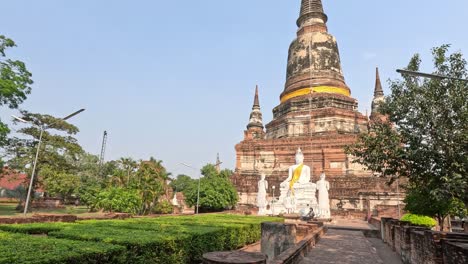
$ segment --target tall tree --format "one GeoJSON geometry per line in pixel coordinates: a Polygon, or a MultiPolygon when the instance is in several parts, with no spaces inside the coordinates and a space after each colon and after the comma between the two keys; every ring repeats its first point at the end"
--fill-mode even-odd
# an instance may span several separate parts
{"type": "Polygon", "coordinates": [[[7,152],[10,159],[8,162],[11,167],[19,171],[24,171],[31,177],[36,151],[41,131],[41,127],[48,128],[43,132],[42,143],[39,152],[38,160],[36,168],[36,173],[39,177],[35,178],[33,191],[39,183],[42,183],[41,172],[43,168],[47,167],[49,171],[54,172],[47,174],[51,177],[54,175],[73,175],[77,170],[76,164],[83,152],[81,147],[73,136],[79,131],[77,127],[62,120],[49,115],[45,115],[21,111],[23,118],[35,125],[19,128],[18,133],[31,137],[27,139],[21,138],[12,138],[7,148],[7,152]],[[55,135],[52,131],[58,132],[55,135]]]}
{"type": "Polygon", "coordinates": [[[125,158],[122,158],[118,160],[118,161],[120,168],[124,173],[124,177],[122,183],[128,187],[131,181],[131,179],[134,175],[138,166],[138,162],[133,159],[129,157],[125,158]]]}
{"type": "MultiPolygon", "coordinates": [[[[456,79],[468,79],[467,63],[460,52],[448,54],[449,45],[433,48],[435,74],[454,78],[427,78],[423,79],[407,75],[403,75],[403,80],[395,80],[390,83],[391,93],[379,108],[380,113],[386,118],[371,124],[370,133],[361,135],[357,143],[347,149],[349,153],[357,157],[357,161],[370,169],[394,180],[398,177],[408,178],[410,191],[418,198],[423,193],[430,202],[448,205],[454,204],[457,200],[461,201],[466,205],[468,201],[468,137],[468,82],[456,79]]],[[[411,71],[419,71],[421,62],[419,55],[415,55],[411,60],[407,68],[411,71]]],[[[450,210],[438,210],[445,217],[450,210]]],[[[408,199],[409,203],[416,199],[408,199]]]]}
{"type": "MultiPolygon", "coordinates": [[[[16,45],[14,41],[0,34],[0,107],[5,105],[12,109],[16,109],[27,97],[27,96],[31,91],[31,86],[33,82],[31,78],[32,76],[22,61],[9,59],[6,55],[6,50],[15,47],[16,45]]],[[[7,125],[0,120],[0,147],[3,147],[7,142],[7,135],[10,131],[7,125]]]]}
{"type": "MultiPolygon", "coordinates": [[[[170,175],[162,164],[162,161],[154,159],[152,156],[149,161],[141,161],[138,168],[131,186],[139,192],[143,204],[141,209],[140,214],[146,214],[151,213],[153,209],[157,204],[162,195],[166,194],[168,188],[167,181],[170,175]]],[[[163,197],[167,200],[169,197],[163,197]]]]}

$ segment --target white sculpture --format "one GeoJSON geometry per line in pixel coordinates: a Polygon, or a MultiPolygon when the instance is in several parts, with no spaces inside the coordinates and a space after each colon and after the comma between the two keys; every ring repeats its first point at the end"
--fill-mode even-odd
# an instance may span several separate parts
{"type": "Polygon", "coordinates": [[[174,196],[172,200],[172,205],[177,206],[179,206],[179,203],[178,202],[176,193],[174,193],[174,196]]]}
{"type": "Polygon", "coordinates": [[[266,197],[268,187],[268,183],[265,179],[265,174],[263,174],[261,175],[261,179],[258,183],[258,184],[257,205],[259,209],[258,215],[265,215],[266,213],[266,208],[268,203],[266,197]]]}
{"type": "Polygon", "coordinates": [[[320,175],[320,179],[317,183],[318,193],[319,210],[320,218],[329,219],[331,218],[330,209],[329,194],[328,192],[330,188],[330,186],[329,182],[325,180],[326,174],[325,176],[325,172],[320,175]]]}
{"type": "Polygon", "coordinates": [[[279,198],[279,202],[273,210],[278,213],[282,212],[289,213],[298,213],[311,206],[317,205],[316,190],[316,184],[310,182],[311,178],[311,168],[304,164],[304,156],[300,148],[296,151],[296,164],[290,167],[288,173],[288,178],[280,184],[280,189],[281,193],[279,198]]]}

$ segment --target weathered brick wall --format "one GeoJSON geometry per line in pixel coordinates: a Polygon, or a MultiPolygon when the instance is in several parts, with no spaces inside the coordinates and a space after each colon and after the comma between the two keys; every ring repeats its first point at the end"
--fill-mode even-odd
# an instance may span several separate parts
{"type": "Polygon", "coordinates": [[[442,240],[441,243],[444,263],[449,264],[464,264],[468,263],[468,244],[466,243],[453,242],[445,240],[442,240]]]}
{"type": "Polygon", "coordinates": [[[402,241],[402,231],[403,231],[401,226],[397,225],[395,225],[394,228],[394,240],[393,244],[394,246],[394,250],[400,255],[401,255],[402,241]]]}
{"type": "MultiPolygon", "coordinates": [[[[408,222],[399,221],[394,219],[381,218],[381,230],[382,238],[393,250],[399,254],[403,263],[420,264],[455,263],[467,263],[468,255],[468,234],[458,233],[449,233],[433,231],[423,227],[410,226],[408,222]]],[[[378,219],[370,219],[374,226],[377,226],[379,222],[378,219]]]]}
{"type": "Polygon", "coordinates": [[[426,259],[425,254],[424,231],[416,231],[410,233],[411,245],[411,262],[409,263],[418,264],[425,264],[424,260],[426,259]]]}

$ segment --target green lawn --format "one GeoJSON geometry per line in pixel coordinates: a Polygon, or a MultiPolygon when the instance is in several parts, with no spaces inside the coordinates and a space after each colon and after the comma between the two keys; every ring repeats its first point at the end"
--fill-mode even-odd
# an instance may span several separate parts
{"type": "Polygon", "coordinates": [[[4,203],[0,203],[0,216],[12,216],[16,214],[17,212],[15,210],[16,205],[14,204],[4,203]]]}
{"type": "Polygon", "coordinates": [[[217,251],[234,250],[255,242],[261,239],[261,222],[282,222],[282,218],[248,216],[221,214],[208,214],[191,216],[173,216],[153,218],[135,218],[124,220],[95,220],[79,221],[75,223],[44,223],[17,225],[0,225],[0,264],[11,263],[45,264],[50,263],[120,263],[163,264],[170,263],[191,264],[200,263],[202,255],[207,252],[217,251]],[[32,254],[38,258],[28,258],[32,254]]]}
{"type": "MultiPolygon", "coordinates": [[[[69,206],[65,208],[53,209],[33,209],[32,214],[37,213],[58,214],[72,214],[77,215],[84,214],[88,213],[88,209],[84,206],[79,206],[77,207],[73,206],[69,206]]],[[[15,210],[16,206],[16,204],[10,203],[0,203],[0,217],[3,216],[3,217],[12,216],[18,216],[22,215],[22,213],[15,210]]]]}

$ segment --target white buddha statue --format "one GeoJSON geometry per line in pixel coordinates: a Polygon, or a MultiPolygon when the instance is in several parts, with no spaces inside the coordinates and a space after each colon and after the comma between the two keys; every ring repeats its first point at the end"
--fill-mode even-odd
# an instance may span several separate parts
{"type": "MultiPolygon", "coordinates": [[[[313,205],[317,204],[316,193],[316,184],[311,182],[311,171],[310,167],[304,164],[304,156],[300,148],[296,152],[295,162],[296,164],[290,167],[288,173],[288,177],[285,181],[280,184],[280,188],[281,194],[279,200],[283,202],[292,200],[291,201],[294,206],[291,209],[295,212],[304,208],[309,205],[313,205]]],[[[286,208],[288,212],[290,208],[286,208]]]]}
{"type": "Polygon", "coordinates": [[[304,154],[302,154],[302,150],[299,148],[296,153],[296,164],[289,167],[288,174],[288,178],[280,184],[280,189],[281,193],[277,203],[272,203],[273,211],[275,213],[294,213],[309,212],[311,208],[318,211],[317,196],[316,198],[317,189],[317,185],[311,181],[311,171],[310,167],[304,164],[304,154]]]}
{"type": "Polygon", "coordinates": [[[261,179],[258,183],[258,184],[257,205],[259,209],[258,215],[265,215],[266,213],[266,208],[268,203],[266,198],[268,187],[268,183],[265,179],[266,175],[265,174],[261,174],[261,179]]]}
{"type": "Polygon", "coordinates": [[[325,173],[320,174],[320,179],[317,183],[317,186],[319,195],[318,199],[319,205],[319,210],[320,218],[330,219],[331,217],[330,209],[329,192],[330,186],[329,182],[325,180],[325,173]]]}
{"type": "Polygon", "coordinates": [[[309,166],[305,165],[304,164],[304,156],[300,148],[299,148],[296,153],[295,159],[296,163],[296,164],[290,167],[289,168],[288,178],[283,182],[280,185],[281,189],[283,189],[290,188],[287,190],[293,190],[294,185],[299,184],[299,185],[309,183],[311,178],[310,171],[311,171],[309,166]]]}

